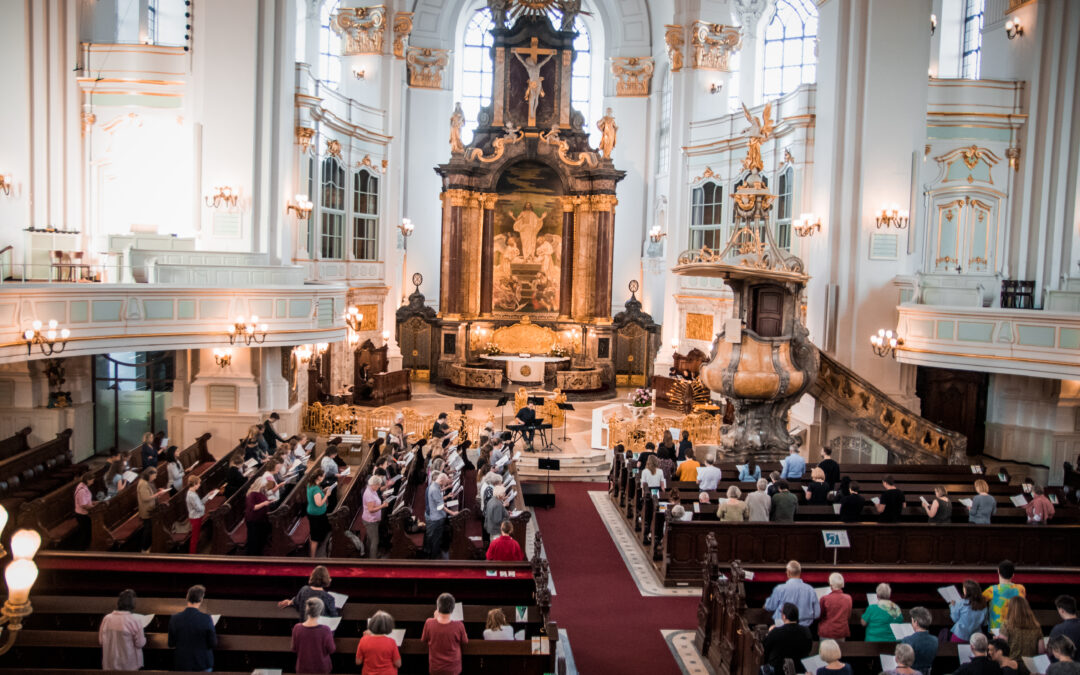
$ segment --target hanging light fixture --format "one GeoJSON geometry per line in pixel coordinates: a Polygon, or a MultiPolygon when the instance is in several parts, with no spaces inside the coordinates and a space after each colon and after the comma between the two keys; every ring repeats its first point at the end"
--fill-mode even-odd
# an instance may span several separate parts
{"type": "Polygon", "coordinates": [[[26,330],[23,335],[28,351],[28,357],[34,345],[38,346],[44,356],[49,357],[63,352],[71,332],[66,328],[59,329],[57,320],[53,319],[48,322],[47,329],[43,331],[43,325],[41,321],[34,321],[31,329],[26,330]]]}
{"type": "Polygon", "coordinates": [[[879,329],[878,333],[870,337],[871,346],[875,355],[883,358],[888,356],[895,357],[896,350],[903,347],[904,339],[897,335],[891,330],[879,329]]]}
{"type": "Polygon", "coordinates": [[[249,320],[245,320],[243,316],[238,317],[233,325],[228,326],[226,330],[231,344],[235,344],[239,340],[243,340],[245,345],[249,346],[253,343],[258,344],[262,344],[267,337],[268,327],[265,323],[261,324],[258,323],[259,317],[253,314],[249,320]]]}

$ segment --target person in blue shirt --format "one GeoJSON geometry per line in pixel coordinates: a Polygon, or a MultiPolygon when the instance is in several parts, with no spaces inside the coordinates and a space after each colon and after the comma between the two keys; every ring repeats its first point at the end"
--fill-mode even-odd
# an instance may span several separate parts
{"type": "Polygon", "coordinates": [[[457,515],[457,512],[446,507],[443,496],[443,490],[451,485],[451,479],[446,474],[439,472],[433,472],[429,479],[428,486],[426,490],[425,527],[423,550],[426,557],[430,559],[442,558],[442,543],[443,535],[447,522],[447,516],[457,515]]]}
{"type": "Polygon", "coordinates": [[[912,647],[915,655],[912,667],[924,675],[931,675],[931,668],[939,647],[939,640],[927,631],[932,624],[932,616],[928,609],[920,606],[912,608],[909,614],[912,628],[915,632],[911,635],[905,637],[900,641],[912,647]]]}
{"type": "Polygon", "coordinates": [[[987,602],[983,596],[980,588],[976,581],[969,579],[964,581],[961,592],[962,598],[959,602],[950,602],[950,617],[954,624],[951,628],[950,640],[954,643],[965,643],[969,641],[972,634],[980,632],[986,622],[987,610],[987,602]]]}
{"type": "Polygon", "coordinates": [[[741,482],[752,482],[756,483],[761,477],[761,468],[752,458],[747,460],[746,464],[738,465],[739,473],[738,480],[741,482]]]}
{"type": "Polygon", "coordinates": [[[817,595],[813,588],[801,580],[801,565],[796,561],[789,561],[786,567],[787,581],[776,586],[766,602],[764,608],[773,613],[775,623],[780,626],[783,622],[782,609],[785,603],[791,603],[798,608],[798,623],[808,627],[819,617],[820,607],[817,595]]]}
{"type": "Polygon", "coordinates": [[[805,471],[806,461],[799,454],[798,446],[793,444],[790,448],[790,454],[782,463],[782,468],[780,477],[783,479],[801,479],[805,471]]]}

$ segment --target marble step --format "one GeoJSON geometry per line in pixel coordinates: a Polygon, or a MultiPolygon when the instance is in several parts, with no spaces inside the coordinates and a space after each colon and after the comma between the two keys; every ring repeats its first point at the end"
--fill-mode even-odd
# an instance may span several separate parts
{"type": "Polygon", "coordinates": [[[537,461],[541,458],[552,458],[560,460],[560,471],[551,473],[552,480],[573,480],[592,481],[606,479],[610,471],[611,461],[608,453],[604,451],[594,451],[590,450],[584,455],[569,455],[557,453],[524,453],[518,461],[518,471],[520,476],[530,480],[546,480],[548,471],[539,469],[537,461]]]}

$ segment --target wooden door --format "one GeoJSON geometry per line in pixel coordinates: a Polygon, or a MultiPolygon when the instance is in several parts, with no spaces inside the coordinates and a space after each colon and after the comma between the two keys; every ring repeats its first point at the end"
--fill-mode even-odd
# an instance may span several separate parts
{"type": "Polygon", "coordinates": [[[398,329],[399,345],[402,353],[403,367],[411,370],[414,377],[420,377],[424,374],[430,372],[432,360],[431,339],[432,341],[431,325],[418,316],[413,316],[400,324],[398,329]]]}
{"type": "Polygon", "coordinates": [[[942,427],[964,434],[968,438],[967,449],[968,455],[981,454],[984,447],[988,374],[984,373],[925,367],[920,366],[917,371],[916,392],[921,401],[921,416],[942,427]]]}
{"type": "Polygon", "coordinates": [[[782,335],[783,325],[783,314],[784,294],[782,290],[774,287],[761,287],[753,289],[753,317],[751,323],[751,329],[761,337],[778,337],[782,335]]]}

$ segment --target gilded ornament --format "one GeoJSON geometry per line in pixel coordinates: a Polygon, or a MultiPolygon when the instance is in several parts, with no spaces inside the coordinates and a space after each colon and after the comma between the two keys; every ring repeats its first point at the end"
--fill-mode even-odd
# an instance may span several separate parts
{"type": "Polygon", "coordinates": [[[405,42],[411,33],[413,26],[413,12],[396,12],[393,24],[393,41],[392,48],[393,54],[397,59],[402,60],[405,58],[405,42]]]}
{"type": "Polygon", "coordinates": [[[614,120],[612,112],[612,108],[608,107],[605,114],[596,124],[596,128],[602,132],[599,148],[603,155],[604,159],[610,159],[612,151],[616,144],[616,134],[618,128],[614,120]]]}
{"type": "Polygon", "coordinates": [[[565,140],[561,139],[559,126],[556,122],[549,132],[540,132],[539,137],[541,142],[554,147],[558,157],[565,164],[571,166],[580,166],[585,163],[591,168],[598,166],[598,158],[595,152],[584,151],[579,153],[577,159],[572,160],[568,155],[569,145],[565,140]]]}
{"type": "Polygon", "coordinates": [[[713,328],[713,316],[709,314],[693,313],[687,313],[685,323],[685,333],[686,339],[712,342],[714,333],[713,328]]]}
{"type": "Polygon", "coordinates": [[[694,68],[728,72],[730,56],[741,48],[741,39],[739,30],[735,27],[701,21],[694,21],[691,30],[691,42],[694,68]]]}
{"type": "Polygon", "coordinates": [[[449,55],[447,50],[414,47],[408,46],[405,57],[408,73],[409,85],[418,88],[441,89],[444,69],[448,63],[449,55]]]}
{"type": "Polygon", "coordinates": [[[81,124],[82,134],[85,136],[92,128],[96,122],[96,116],[93,112],[81,112],[81,124]]]}
{"type": "Polygon", "coordinates": [[[524,133],[511,122],[505,125],[503,136],[494,140],[491,145],[496,149],[493,155],[485,157],[481,148],[470,148],[466,153],[466,159],[470,161],[478,160],[485,163],[495,162],[502,157],[507,146],[515,145],[524,139],[524,133]]]}
{"type": "Polygon", "coordinates": [[[680,25],[666,25],[665,42],[670,65],[671,72],[679,72],[683,67],[684,58],[682,50],[685,44],[685,40],[683,36],[683,27],[680,25]]]}
{"type": "Polygon", "coordinates": [[[649,57],[613,57],[612,62],[612,72],[616,79],[616,96],[649,96],[651,78],[654,71],[653,59],[649,57]]]}
{"type": "Polygon", "coordinates": [[[306,154],[313,145],[315,133],[315,129],[308,127],[297,126],[295,132],[298,146],[300,144],[301,153],[306,154]]]}
{"type": "Polygon", "coordinates": [[[703,174],[698,176],[690,182],[695,184],[707,179],[712,178],[719,178],[718,174],[713,171],[710,166],[707,166],[703,174]]]}
{"type": "Polygon", "coordinates": [[[342,50],[342,56],[365,54],[382,54],[386,19],[386,10],[384,6],[344,8],[331,16],[330,23],[332,30],[344,39],[342,50]]]}
{"type": "Polygon", "coordinates": [[[753,117],[744,102],[742,106],[744,114],[751,126],[742,131],[747,136],[748,144],[748,153],[742,164],[743,169],[757,173],[761,172],[764,167],[760,150],[761,144],[770,137],[774,127],[771,117],[771,102],[765,104],[761,118],[753,117]]]}
{"type": "Polygon", "coordinates": [[[456,103],[450,122],[450,146],[452,155],[460,155],[464,154],[465,148],[461,136],[461,130],[465,124],[465,117],[460,102],[456,103]]]}
{"type": "Polygon", "coordinates": [[[326,151],[329,156],[341,159],[342,157],[342,147],[340,142],[335,139],[330,139],[326,141],[326,151]]]}

